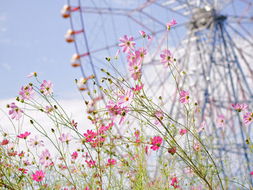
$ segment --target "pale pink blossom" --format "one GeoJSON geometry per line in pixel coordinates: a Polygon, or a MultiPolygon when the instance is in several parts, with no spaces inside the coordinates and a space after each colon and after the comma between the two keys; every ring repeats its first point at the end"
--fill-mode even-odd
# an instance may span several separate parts
{"type": "Polygon", "coordinates": [[[51,95],[53,92],[53,88],[52,90],[53,85],[51,81],[42,80],[44,81],[43,82],[40,87],[41,94],[42,93],[45,95],[51,95]]]}
{"type": "Polygon", "coordinates": [[[52,162],[50,153],[49,153],[48,149],[44,149],[46,150],[42,151],[41,156],[40,154],[39,160],[40,164],[44,165],[45,167],[50,166],[52,162]]]}
{"type": "Polygon", "coordinates": [[[160,55],[161,61],[161,63],[165,65],[165,67],[170,66],[170,64],[174,62],[175,60],[173,57],[172,53],[167,49],[165,49],[165,51],[164,49],[160,55]]]}
{"type": "Polygon", "coordinates": [[[197,130],[198,134],[199,133],[204,130],[206,126],[206,122],[204,121],[202,122],[201,122],[200,126],[197,130]]]}
{"type": "Polygon", "coordinates": [[[26,76],[28,77],[26,78],[30,78],[34,76],[35,76],[36,78],[37,74],[36,72],[32,72],[26,76]]]}
{"type": "Polygon", "coordinates": [[[248,112],[244,114],[243,117],[244,124],[248,124],[252,123],[253,119],[253,112],[248,112]]]}
{"type": "Polygon", "coordinates": [[[193,148],[196,152],[200,151],[201,147],[201,145],[197,142],[195,142],[193,146],[193,148]]]}
{"type": "Polygon", "coordinates": [[[217,127],[220,128],[224,127],[225,125],[225,116],[221,114],[222,115],[218,115],[217,122],[217,127]]]}
{"type": "Polygon", "coordinates": [[[168,30],[172,29],[170,28],[176,25],[177,23],[178,22],[174,19],[171,20],[171,21],[166,24],[167,30],[168,30]]]}
{"type": "Polygon", "coordinates": [[[125,53],[127,53],[131,50],[134,50],[135,43],[134,40],[133,42],[134,38],[130,36],[129,38],[127,35],[124,35],[121,39],[120,37],[120,42],[122,42],[118,45],[121,47],[122,47],[122,51],[125,53]]]}
{"type": "Polygon", "coordinates": [[[15,103],[10,103],[12,104],[8,104],[7,107],[10,108],[9,113],[10,116],[11,114],[11,118],[14,119],[19,120],[22,116],[23,110],[18,107],[15,103]]]}
{"type": "Polygon", "coordinates": [[[64,142],[68,144],[71,140],[72,139],[70,134],[68,133],[62,133],[60,137],[59,138],[60,141],[63,142],[64,142]]]}
{"type": "Polygon", "coordinates": [[[123,95],[119,95],[119,99],[118,104],[119,106],[123,107],[127,106],[132,102],[134,95],[132,91],[133,90],[127,90],[123,95]]]}
{"type": "Polygon", "coordinates": [[[236,103],[238,104],[232,104],[232,106],[236,111],[240,112],[247,109],[248,107],[248,105],[246,104],[240,104],[236,103]]]}
{"type": "Polygon", "coordinates": [[[28,85],[26,86],[22,86],[20,91],[19,94],[20,95],[22,100],[28,100],[32,99],[35,93],[32,86],[28,85]]]}
{"type": "Polygon", "coordinates": [[[189,97],[190,99],[189,92],[187,91],[182,90],[181,92],[180,90],[180,102],[184,104],[189,102],[189,97]]]}
{"type": "Polygon", "coordinates": [[[156,125],[161,125],[160,121],[163,120],[164,114],[162,111],[156,111],[154,114],[156,119],[154,123],[156,125]]]}
{"type": "Polygon", "coordinates": [[[44,146],[43,140],[41,140],[37,137],[39,136],[35,136],[34,138],[30,138],[29,141],[28,140],[30,146],[35,147],[40,147],[44,146]]]}

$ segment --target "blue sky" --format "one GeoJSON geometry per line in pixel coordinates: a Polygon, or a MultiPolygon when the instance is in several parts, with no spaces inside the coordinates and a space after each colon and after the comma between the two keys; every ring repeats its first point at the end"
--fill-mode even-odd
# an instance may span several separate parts
{"type": "Polygon", "coordinates": [[[21,86],[29,82],[29,80],[25,76],[29,73],[35,71],[39,73],[41,79],[45,79],[52,80],[55,84],[54,88],[57,96],[68,98],[75,97],[78,93],[74,84],[74,79],[79,76],[79,70],[71,68],[69,63],[71,57],[74,52],[74,48],[72,44],[67,44],[64,40],[64,35],[69,27],[69,22],[61,17],[60,11],[64,4],[64,1],[60,0],[47,1],[38,1],[30,0],[22,1],[18,0],[6,1],[1,0],[0,13],[0,83],[1,87],[0,94],[0,99],[10,98],[16,96],[21,86]]]}

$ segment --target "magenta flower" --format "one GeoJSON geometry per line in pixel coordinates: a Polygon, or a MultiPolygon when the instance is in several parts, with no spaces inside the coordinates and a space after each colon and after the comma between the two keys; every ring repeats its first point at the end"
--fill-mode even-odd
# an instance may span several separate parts
{"type": "Polygon", "coordinates": [[[76,151],[71,154],[71,158],[74,160],[77,159],[78,155],[78,153],[76,151]]]}
{"type": "Polygon", "coordinates": [[[42,93],[45,95],[51,95],[53,92],[52,88],[53,86],[52,82],[50,81],[43,80],[43,82],[40,87],[41,94],[42,93]]]}
{"type": "Polygon", "coordinates": [[[112,166],[116,164],[118,162],[114,159],[108,159],[107,167],[108,166],[112,166]]]}
{"type": "Polygon", "coordinates": [[[26,174],[28,170],[24,168],[18,168],[18,170],[22,172],[24,174],[26,174]]]}
{"type": "Polygon", "coordinates": [[[251,171],[250,174],[251,175],[253,176],[253,171],[251,171]]]}
{"type": "Polygon", "coordinates": [[[45,173],[41,170],[36,171],[33,175],[32,173],[32,179],[35,181],[39,182],[43,180],[45,176],[45,173]]]}
{"type": "Polygon", "coordinates": [[[118,45],[121,47],[122,47],[122,51],[126,53],[127,53],[131,50],[134,50],[135,43],[134,40],[133,42],[134,38],[130,36],[129,38],[127,35],[124,35],[123,38],[120,38],[120,42],[123,42],[118,45]]]}
{"type": "Polygon", "coordinates": [[[19,120],[22,116],[23,110],[18,107],[15,103],[12,103],[9,105],[6,106],[12,110],[9,110],[9,115],[11,115],[11,118],[14,119],[19,120]]]}
{"type": "Polygon", "coordinates": [[[45,149],[40,156],[39,161],[40,159],[40,164],[45,165],[45,167],[50,166],[52,162],[51,160],[51,156],[48,150],[49,149],[45,149]]]}
{"type": "Polygon", "coordinates": [[[177,177],[173,177],[171,180],[171,184],[169,184],[175,188],[175,189],[178,188],[179,188],[178,182],[179,184],[179,182],[177,177]]]}
{"type": "Polygon", "coordinates": [[[182,136],[187,133],[187,129],[181,129],[179,133],[180,133],[181,137],[182,136]]]}
{"type": "Polygon", "coordinates": [[[87,132],[83,134],[85,137],[86,142],[90,142],[94,141],[94,139],[97,135],[97,133],[96,133],[91,130],[87,130],[87,132]]]}
{"type": "Polygon", "coordinates": [[[236,103],[238,104],[232,104],[232,106],[236,111],[240,112],[247,109],[248,107],[248,105],[246,104],[240,104],[236,103]]]}
{"type": "Polygon", "coordinates": [[[172,53],[167,49],[165,49],[165,51],[164,49],[160,55],[162,65],[163,64],[167,67],[168,66],[176,60],[174,59],[172,53]]]}
{"type": "Polygon", "coordinates": [[[29,132],[25,132],[25,133],[17,135],[18,138],[25,139],[32,133],[29,132]]]}
{"type": "Polygon", "coordinates": [[[245,124],[250,124],[253,120],[253,112],[247,112],[245,115],[244,113],[243,120],[245,124]]]}
{"type": "Polygon", "coordinates": [[[189,92],[182,90],[180,93],[180,102],[184,104],[189,102],[189,97],[190,99],[189,94],[189,92]]]}
{"type": "Polygon", "coordinates": [[[155,151],[159,149],[163,141],[163,140],[160,136],[156,136],[152,138],[151,141],[151,145],[152,143],[151,149],[155,151]]]}
{"type": "Polygon", "coordinates": [[[176,25],[177,23],[175,19],[172,19],[171,21],[166,24],[167,28],[167,30],[168,30],[172,29],[170,28],[176,25]]]}
{"type": "Polygon", "coordinates": [[[24,87],[22,86],[20,91],[19,94],[23,100],[28,100],[33,98],[35,92],[34,91],[32,86],[28,85],[24,87]]]}
{"type": "Polygon", "coordinates": [[[134,92],[138,92],[143,89],[144,85],[145,84],[140,84],[142,85],[137,85],[133,88],[130,89],[134,91],[134,92]]]}
{"type": "Polygon", "coordinates": [[[38,139],[38,136],[33,137],[35,138],[30,138],[29,142],[28,140],[30,146],[35,147],[39,146],[38,147],[44,146],[43,141],[38,139]]]}
{"type": "Polygon", "coordinates": [[[87,162],[88,167],[93,168],[95,166],[96,162],[97,161],[91,160],[87,161],[89,160],[85,160],[86,164],[87,162]]]}
{"type": "Polygon", "coordinates": [[[71,139],[71,135],[68,133],[64,134],[66,133],[62,133],[60,137],[59,138],[60,141],[63,142],[67,143],[68,144],[69,143],[71,139]]]}

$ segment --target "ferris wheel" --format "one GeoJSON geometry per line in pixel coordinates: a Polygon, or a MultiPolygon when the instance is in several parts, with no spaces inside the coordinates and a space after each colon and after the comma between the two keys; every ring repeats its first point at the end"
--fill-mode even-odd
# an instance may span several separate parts
{"type": "MultiPolygon", "coordinates": [[[[136,43],[143,44],[143,40],[138,31],[143,30],[152,37],[152,43],[146,44],[153,52],[144,63],[143,76],[147,92],[151,96],[163,96],[164,105],[170,113],[176,116],[180,115],[176,108],[180,106],[177,100],[177,96],[167,96],[177,93],[172,83],[172,76],[170,70],[165,70],[159,59],[160,51],[166,48],[170,49],[177,59],[176,63],[179,71],[182,75],[179,79],[179,87],[183,89],[189,89],[193,98],[198,102],[201,112],[199,120],[206,123],[208,133],[215,133],[214,147],[219,158],[231,157],[233,161],[233,176],[240,178],[240,181],[248,180],[252,185],[252,179],[241,177],[253,170],[253,157],[250,153],[245,141],[253,137],[252,131],[248,128],[250,136],[246,137],[243,132],[243,124],[238,113],[231,108],[232,103],[247,103],[253,110],[253,62],[253,2],[249,0],[132,0],[125,1],[120,0],[68,0],[62,11],[63,18],[69,18],[70,28],[66,35],[66,41],[74,44],[75,51],[70,64],[81,71],[81,75],[85,78],[101,75],[101,68],[105,68],[109,71],[114,71],[107,63],[104,57],[113,57],[119,48],[119,38],[126,34],[134,37],[136,43]],[[168,33],[164,23],[171,19],[175,19],[179,23],[168,33]],[[226,130],[217,127],[216,120],[220,117],[224,117],[226,130]]],[[[123,57],[120,56],[116,68],[127,76],[128,70],[123,57]]],[[[224,177],[228,176],[226,163],[220,162],[224,177]]]]}

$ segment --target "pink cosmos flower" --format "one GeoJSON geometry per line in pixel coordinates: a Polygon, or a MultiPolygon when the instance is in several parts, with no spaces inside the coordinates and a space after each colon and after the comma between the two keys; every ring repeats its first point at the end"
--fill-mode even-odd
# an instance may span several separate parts
{"type": "Polygon", "coordinates": [[[25,133],[17,135],[18,138],[25,139],[32,133],[29,132],[25,132],[25,133]]]}
{"type": "Polygon", "coordinates": [[[146,31],[139,31],[140,35],[144,38],[147,36],[145,32],[146,31]]]}
{"type": "Polygon", "coordinates": [[[176,25],[177,23],[175,19],[172,19],[171,21],[166,24],[167,28],[167,30],[168,30],[172,29],[170,28],[176,25]]]}
{"type": "Polygon", "coordinates": [[[136,57],[142,60],[144,59],[145,55],[147,55],[147,49],[146,49],[142,47],[140,48],[139,49],[135,51],[136,57]]]}
{"type": "Polygon", "coordinates": [[[111,123],[110,123],[107,125],[106,126],[104,125],[101,126],[98,131],[99,134],[104,134],[106,131],[111,129],[114,124],[112,121],[111,123]]]}
{"type": "Polygon", "coordinates": [[[87,162],[88,167],[93,168],[95,166],[96,162],[97,161],[91,160],[87,161],[89,160],[85,160],[86,164],[87,162]]]}
{"type": "Polygon", "coordinates": [[[206,126],[206,122],[204,121],[202,122],[201,122],[200,126],[197,130],[198,133],[204,130],[206,126]]]}
{"type": "Polygon", "coordinates": [[[33,137],[35,138],[30,138],[29,142],[28,140],[30,146],[34,147],[38,147],[36,146],[40,147],[44,146],[43,141],[44,140],[40,140],[39,141],[38,136],[33,137]]]}
{"type": "Polygon", "coordinates": [[[97,133],[96,133],[91,130],[87,130],[87,132],[83,134],[85,137],[86,142],[90,142],[94,141],[94,139],[97,135],[97,133]]]}
{"type": "Polygon", "coordinates": [[[11,118],[14,119],[19,120],[22,116],[23,110],[18,107],[15,103],[12,103],[9,105],[6,106],[12,110],[9,110],[9,115],[11,115],[11,118]]]}
{"type": "Polygon", "coordinates": [[[68,144],[71,140],[71,135],[68,133],[64,134],[66,133],[62,133],[60,137],[59,138],[60,141],[63,142],[64,142],[68,144]]]}
{"type": "Polygon", "coordinates": [[[250,124],[253,120],[253,112],[248,112],[244,114],[243,119],[244,123],[246,124],[250,124]]]}
{"type": "Polygon", "coordinates": [[[200,151],[201,147],[201,145],[200,144],[195,142],[193,146],[193,148],[196,152],[200,151]]]}
{"type": "Polygon", "coordinates": [[[180,187],[179,186],[178,184],[179,182],[177,177],[173,177],[172,179],[171,177],[171,184],[169,184],[175,188],[175,189],[180,187]]]}
{"type": "Polygon", "coordinates": [[[155,120],[154,124],[157,125],[161,125],[161,124],[159,120],[163,120],[164,114],[162,111],[156,111],[154,115],[155,115],[156,118],[159,118],[155,120]]]}
{"type": "Polygon", "coordinates": [[[45,165],[45,167],[50,166],[52,162],[51,160],[51,156],[48,150],[49,149],[45,149],[42,153],[39,158],[40,162],[40,164],[45,165]]]}
{"type": "Polygon", "coordinates": [[[1,145],[7,145],[9,142],[9,140],[5,139],[4,138],[0,144],[1,145]]]}
{"type": "Polygon", "coordinates": [[[27,86],[23,87],[25,86],[22,86],[20,91],[19,94],[21,97],[21,99],[26,100],[32,99],[34,95],[35,92],[34,91],[32,86],[28,85],[27,86]]]}
{"type": "Polygon", "coordinates": [[[190,99],[189,94],[189,92],[182,90],[180,93],[180,102],[184,104],[189,102],[189,97],[190,99]]]}
{"type": "Polygon", "coordinates": [[[40,87],[41,94],[42,93],[45,95],[51,95],[53,92],[52,88],[53,86],[52,82],[50,81],[43,80],[43,82],[40,87]]]}
{"type": "Polygon", "coordinates": [[[46,106],[45,108],[45,112],[48,113],[52,112],[54,109],[54,107],[50,106],[46,106]]]}
{"type": "Polygon", "coordinates": [[[224,127],[225,123],[225,116],[221,114],[222,115],[218,115],[217,122],[217,127],[220,128],[224,127]]]}
{"type": "Polygon", "coordinates": [[[251,175],[253,176],[253,171],[251,171],[250,174],[251,175]]]}
{"type": "Polygon", "coordinates": [[[122,51],[125,53],[127,53],[131,50],[134,50],[135,43],[134,40],[133,42],[134,38],[130,36],[129,38],[127,35],[124,35],[123,38],[120,38],[120,42],[123,42],[118,45],[121,47],[122,47],[122,51]]]}
{"type": "Polygon", "coordinates": [[[177,150],[176,147],[173,147],[168,149],[168,153],[172,154],[173,156],[175,154],[177,150]]]}
{"type": "Polygon", "coordinates": [[[108,159],[107,167],[108,166],[112,166],[116,164],[118,162],[114,159],[108,159]]]}
{"type": "Polygon", "coordinates": [[[137,85],[133,88],[131,88],[132,91],[137,92],[138,92],[143,89],[144,85],[145,84],[140,84],[142,85],[137,85]]]}
{"type": "Polygon", "coordinates": [[[163,64],[167,67],[168,66],[176,60],[174,59],[172,53],[167,49],[165,49],[165,51],[164,49],[160,55],[162,65],[163,64]]]}
{"type": "Polygon", "coordinates": [[[36,72],[32,72],[26,76],[28,77],[26,78],[30,78],[34,76],[35,76],[36,78],[37,74],[36,72]]]}
{"type": "Polygon", "coordinates": [[[76,151],[71,154],[71,158],[74,160],[76,160],[78,156],[78,153],[76,151]]]}
{"type": "Polygon", "coordinates": [[[87,185],[84,190],[90,190],[90,189],[87,185]]]}
{"type": "Polygon", "coordinates": [[[35,181],[39,182],[43,180],[45,176],[45,173],[41,170],[36,171],[33,175],[32,173],[32,179],[35,181]]]}
{"type": "Polygon", "coordinates": [[[134,96],[133,92],[131,91],[133,90],[129,90],[125,92],[125,94],[119,96],[118,106],[119,105],[122,107],[128,106],[132,101],[134,96]]]}
{"type": "Polygon", "coordinates": [[[179,132],[181,136],[182,136],[188,132],[187,129],[180,129],[180,132],[179,132]]]}
{"type": "Polygon", "coordinates": [[[155,151],[159,149],[163,141],[163,140],[160,136],[156,136],[152,138],[151,141],[151,145],[152,143],[151,149],[155,151]]]}
{"type": "Polygon", "coordinates": [[[110,118],[114,120],[117,115],[120,115],[121,117],[119,123],[120,124],[122,124],[124,121],[129,110],[128,107],[124,106],[126,107],[122,107],[122,105],[118,105],[120,104],[114,102],[110,100],[109,99],[107,106],[106,104],[106,108],[107,108],[109,112],[111,117],[113,118],[110,118]]]}
{"type": "Polygon", "coordinates": [[[28,170],[24,168],[18,168],[18,170],[22,172],[24,174],[26,174],[28,170]]]}
{"type": "Polygon", "coordinates": [[[236,103],[238,104],[232,104],[232,106],[236,111],[240,112],[247,109],[248,107],[248,105],[246,104],[240,104],[236,103]]]}
{"type": "Polygon", "coordinates": [[[116,52],[115,56],[114,57],[115,59],[119,59],[118,58],[120,52],[119,48],[116,52]]]}

